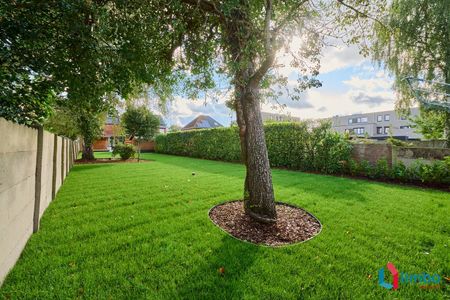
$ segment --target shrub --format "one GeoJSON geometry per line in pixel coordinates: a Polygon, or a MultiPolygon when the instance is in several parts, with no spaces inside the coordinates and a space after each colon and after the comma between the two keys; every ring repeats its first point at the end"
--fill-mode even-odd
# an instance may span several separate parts
{"type": "Polygon", "coordinates": [[[379,160],[374,166],[367,161],[356,162],[350,158],[344,170],[349,174],[353,176],[364,176],[373,179],[394,179],[403,182],[416,183],[418,182],[437,185],[445,187],[450,185],[450,162],[448,159],[440,161],[440,160],[433,161],[432,163],[426,163],[422,160],[417,160],[407,167],[401,162],[394,163],[390,168],[387,160],[383,159],[379,160]]]}
{"type": "Polygon", "coordinates": [[[391,171],[389,167],[388,161],[385,159],[382,159],[378,160],[376,165],[373,171],[373,176],[376,178],[390,178],[391,176],[391,171]]]}
{"type": "MultiPolygon", "coordinates": [[[[332,131],[329,123],[324,123],[313,129],[309,129],[306,122],[290,123],[284,122],[282,123],[270,123],[264,125],[266,141],[270,163],[272,167],[283,167],[307,171],[318,171],[326,173],[342,173],[346,161],[350,158],[351,144],[341,135],[332,131]]],[[[175,132],[157,136],[155,148],[156,152],[226,161],[240,161],[240,144],[237,126],[228,128],[220,128],[175,132]]]]}
{"type": "Polygon", "coordinates": [[[392,179],[401,180],[407,181],[407,168],[401,161],[393,164],[391,171],[391,177],[392,179]]]}
{"type": "Polygon", "coordinates": [[[114,156],[119,155],[123,161],[135,156],[136,151],[134,146],[130,144],[116,144],[118,145],[114,146],[112,154],[114,158],[114,156]]]}

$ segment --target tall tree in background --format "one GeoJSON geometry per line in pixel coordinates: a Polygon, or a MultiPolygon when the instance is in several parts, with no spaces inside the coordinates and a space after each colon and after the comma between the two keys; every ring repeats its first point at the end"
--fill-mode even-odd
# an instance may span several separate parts
{"type": "Polygon", "coordinates": [[[122,116],[121,120],[126,133],[129,136],[130,140],[136,140],[138,149],[138,161],[140,160],[141,144],[142,141],[148,141],[152,139],[158,131],[160,122],[159,117],[153,114],[150,110],[143,106],[139,107],[135,107],[129,106],[125,112],[122,116]]]}
{"type": "MultiPolygon", "coordinates": [[[[405,79],[407,77],[417,77],[425,79],[438,81],[450,84],[450,5],[448,0],[394,0],[389,8],[385,25],[375,22],[375,33],[373,47],[373,57],[387,68],[395,77],[394,87],[398,94],[397,109],[402,110],[408,110],[414,103],[414,95],[405,79]]],[[[448,146],[450,147],[450,112],[442,110],[434,113],[442,115],[445,120],[446,136],[448,146]]]]}

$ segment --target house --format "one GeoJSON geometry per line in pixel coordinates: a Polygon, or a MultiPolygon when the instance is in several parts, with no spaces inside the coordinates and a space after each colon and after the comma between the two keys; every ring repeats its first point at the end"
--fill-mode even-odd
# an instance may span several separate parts
{"type": "MultiPolygon", "coordinates": [[[[117,141],[121,142],[130,143],[135,143],[132,141],[126,141],[124,134],[120,125],[120,120],[118,117],[114,117],[108,116],[105,121],[101,138],[97,140],[93,143],[93,147],[94,151],[111,151],[117,141]]],[[[159,133],[167,133],[167,126],[165,122],[161,116],[158,116],[160,120],[159,133]]],[[[147,142],[143,142],[141,146],[141,150],[153,150],[154,146],[152,140],[147,142]]]]}
{"type": "Polygon", "coordinates": [[[300,120],[300,118],[285,114],[281,114],[266,112],[261,112],[261,114],[263,122],[268,122],[272,121],[277,122],[299,122],[300,120]]]}
{"type": "Polygon", "coordinates": [[[97,140],[93,143],[93,147],[94,151],[111,151],[116,139],[122,134],[121,133],[120,121],[118,117],[114,117],[108,116],[105,121],[101,138],[97,140]]]}
{"type": "Polygon", "coordinates": [[[163,116],[158,115],[160,116],[158,116],[160,121],[159,128],[159,133],[167,133],[167,125],[162,117],[163,116]]]}
{"type": "MultiPolygon", "coordinates": [[[[361,137],[366,136],[373,139],[383,140],[390,136],[390,134],[397,139],[406,140],[418,140],[422,138],[421,134],[415,132],[411,122],[408,117],[397,115],[395,110],[366,113],[343,116],[335,116],[331,119],[332,123],[332,128],[336,131],[342,133],[348,132],[361,137]]],[[[419,108],[412,108],[411,111],[410,117],[414,117],[420,114],[419,108]]]]}
{"type": "Polygon", "coordinates": [[[210,116],[202,115],[200,115],[186,125],[181,130],[185,131],[185,130],[206,129],[214,128],[219,127],[224,127],[210,116]]]}

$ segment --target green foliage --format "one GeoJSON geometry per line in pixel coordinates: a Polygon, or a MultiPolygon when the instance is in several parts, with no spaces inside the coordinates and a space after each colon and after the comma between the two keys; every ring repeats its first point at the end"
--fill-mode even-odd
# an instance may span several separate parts
{"type": "MultiPolygon", "coordinates": [[[[351,144],[340,135],[331,131],[330,123],[324,123],[316,128],[308,129],[307,122],[292,123],[285,122],[268,124],[264,126],[270,164],[274,167],[284,167],[308,171],[317,171],[327,173],[342,173],[345,162],[350,158],[351,144]]],[[[218,128],[203,130],[183,131],[156,136],[156,151],[162,153],[196,157],[215,160],[240,161],[240,146],[237,126],[228,128],[218,128]]]]}
{"type": "Polygon", "coordinates": [[[390,167],[386,159],[380,159],[374,166],[367,161],[357,162],[353,160],[349,160],[347,171],[349,175],[367,177],[372,179],[393,180],[408,183],[418,183],[418,182],[437,185],[446,187],[450,185],[450,159],[446,158],[446,160],[436,160],[430,163],[426,163],[421,160],[417,160],[407,167],[401,162],[396,162],[390,167]]]}
{"type": "Polygon", "coordinates": [[[240,145],[237,127],[231,127],[229,128],[219,128],[200,130],[183,131],[170,133],[156,136],[155,141],[155,152],[195,157],[215,160],[232,161],[240,161],[240,145]]]}
{"type": "Polygon", "coordinates": [[[387,17],[386,26],[376,23],[372,50],[374,58],[386,67],[395,77],[394,86],[398,93],[399,97],[397,104],[399,108],[406,110],[412,105],[414,96],[404,78],[409,76],[420,77],[431,80],[450,82],[450,61],[448,51],[450,47],[449,28],[450,10],[447,0],[437,0],[433,1],[423,0],[394,0],[389,7],[387,17]]]}
{"type": "Polygon", "coordinates": [[[129,106],[126,111],[122,116],[121,120],[126,133],[131,139],[135,138],[139,140],[151,140],[158,131],[160,121],[159,120],[158,116],[154,115],[149,109],[144,106],[139,107],[135,107],[129,106]]]}
{"type": "Polygon", "coordinates": [[[446,113],[437,111],[429,111],[422,109],[420,115],[410,120],[415,123],[416,131],[420,133],[427,139],[435,140],[444,138],[444,136],[446,117],[446,113]]]}
{"type": "Polygon", "coordinates": [[[135,148],[133,145],[129,144],[118,144],[114,146],[112,153],[113,156],[119,155],[121,158],[121,159],[126,160],[134,156],[136,152],[135,148]]]}
{"type": "Polygon", "coordinates": [[[44,123],[44,128],[49,131],[58,135],[64,136],[68,137],[72,139],[76,139],[80,135],[80,131],[78,125],[74,116],[68,109],[64,107],[60,107],[55,109],[49,117],[44,123]]]}
{"type": "Polygon", "coordinates": [[[39,77],[29,78],[29,75],[19,74],[14,75],[9,73],[5,74],[8,70],[3,65],[0,69],[0,82],[2,87],[0,90],[0,116],[13,122],[35,127],[41,125],[44,121],[52,112],[52,105],[54,104],[56,96],[50,88],[49,82],[39,77]]]}

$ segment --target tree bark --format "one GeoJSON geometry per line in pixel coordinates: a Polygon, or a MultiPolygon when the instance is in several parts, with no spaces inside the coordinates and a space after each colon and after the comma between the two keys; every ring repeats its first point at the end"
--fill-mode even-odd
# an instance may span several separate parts
{"type": "Polygon", "coordinates": [[[247,68],[238,74],[235,79],[235,106],[240,139],[241,153],[241,158],[246,167],[246,175],[244,185],[244,207],[247,214],[258,221],[265,222],[272,222],[276,221],[276,214],[273,187],[263,125],[260,108],[259,89],[259,85],[249,85],[250,77],[254,70],[251,63],[247,68]]]}
{"type": "MultiPolygon", "coordinates": [[[[450,113],[449,111],[445,111],[445,120],[444,133],[444,137],[446,141],[446,147],[449,148],[450,148],[450,113]]],[[[446,68],[444,72],[445,74],[445,82],[446,84],[450,84],[450,66],[446,68]]],[[[450,55],[446,55],[449,57],[450,57],[450,55]]]]}
{"type": "Polygon", "coordinates": [[[139,139],[137,140],[138,148],[138,162],[140,162],[140,158],[141,148],[141,143],[139,139]]]}
{"type": "Polygon", "coordinates": [[[246,213],[258,221],[267,222],[272,222],[276,221],[276,214],[274,196],[271,173],[267,150],[263,125],[260,108],[259,93],[259,87],[247,87],[245,93],[240,95],[239,101],[242,106],[242,110],[245,123],[245,160],[246,170],[247,169],[244,190],[244,206],[246,213]]]}
{"type": "Polygon", "coordinates": [[[95,159],[93,150],[92,143],[87,143],[85,142],[83,146],[82,157],[83,160],[93,160],[95,159]]]}
{"type": "MultiPolygon", "coordinates": [[[[253,48],[248,44],[249,36],[253,34],[249,18],[251,10],[248,1],[242,1],[238,9],[234,9],[230,12],[231,17],[225,24],[225,30],[232,61],[234,65],[233,70],[233,83],[235,87],[235,105],[239,130],[242,160],[246,167],[246,175],[244,185],[244,207],[247,214],[254,219],[263,222],[276,222],[276,213],[272,180],[261,113],[259,95],[260,81],[269,68],[261,68],[256,70],[257,53],[251,54],[253,48]]],[[[269,66],[273,60],[267,60],[260,64],[269,66]]]]}

